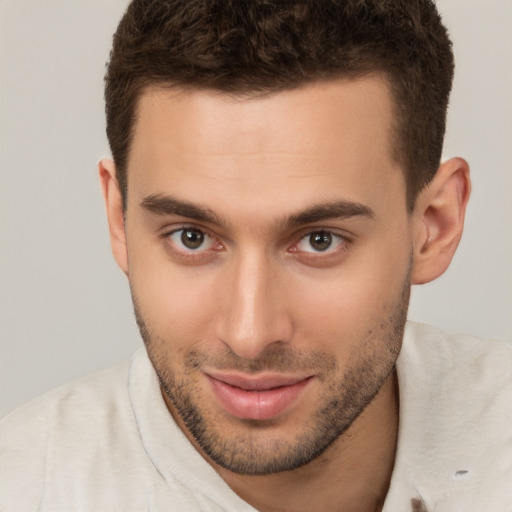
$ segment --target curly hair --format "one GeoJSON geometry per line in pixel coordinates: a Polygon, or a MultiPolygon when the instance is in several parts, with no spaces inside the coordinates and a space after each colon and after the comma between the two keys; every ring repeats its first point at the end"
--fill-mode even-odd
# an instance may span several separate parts
{"type": "Polygon", "coordinates": [[[231,94],[254,95],[289,90],[314,81],[361,77],[374,73],[384,73],[394,99],[395,125],[392,136],[393,150],[405,173],[408,208],[412,210],[418,194],[433,177],[439,165],[445,131],[446,115],[454,68],[451,42],[434,3],[428,0],[132,0],[116,31],[105,78],[105,96],[108,139],[117,170],[117,177],[125,202],[127,191],[126,170],[134,128],[138,100],[146,88],[152,86],[177,86],[201,89],[211,89],[231,94]]]}

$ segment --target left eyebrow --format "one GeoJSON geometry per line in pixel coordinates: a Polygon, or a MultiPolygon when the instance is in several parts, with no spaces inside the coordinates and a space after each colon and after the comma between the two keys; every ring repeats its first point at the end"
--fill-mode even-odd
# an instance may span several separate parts
{"type": "Polygon", "coordinates": [[[362,216],[372,219],[376,216],[374,210],[367,206],[356,202],[342,200],[314,206],[296,214],[290,216],[285,222],[286,227],[290,229],[298,227],[307,224],[326,220],[343,219],[362,216]]]}
{"type": "Polygon", "coordinates": [[[207,208],[185,201],[180,200],[168,195],[164,196],[156,194],[145,197],[141,203],[142,208],[157,215],[176,215],[192,219],[197,221],[220,225],[226,225],[214,212],[207,208]]]}

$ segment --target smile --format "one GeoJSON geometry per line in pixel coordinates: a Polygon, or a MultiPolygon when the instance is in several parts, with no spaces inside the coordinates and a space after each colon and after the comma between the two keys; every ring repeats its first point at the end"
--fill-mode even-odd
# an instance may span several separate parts
{"type": "Polygon", "coordinates": [[[308,385],[314,378],[310,376],[304,377],[292,377],[275,375],[259,376],[255,378],[243,377],[238,375],[206,374],[211,386],[214,395],[224,410],[231,415],[240,419],[257,420],[269,420],[277,417],[295,403],[308,385]]]}

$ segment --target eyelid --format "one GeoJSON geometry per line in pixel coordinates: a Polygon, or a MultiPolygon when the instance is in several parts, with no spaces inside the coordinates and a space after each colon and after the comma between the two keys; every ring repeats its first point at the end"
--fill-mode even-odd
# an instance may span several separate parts
{"type": "Polygon", "coordinates": [[[167,226],[161,229],[160,232],[159,237],[165,238],[177,232],[187,230],[194,230],[199,231],[203,233],[207,236],[211,238],[219,238],[212,234],[208,229],[198,225],[191,223],[184,222],[182,223],[177,223],[171,226],[167,226]]]}
{"type": "Polygon", "coordinates": [[[338,228],[319,226],[312,226],[300,230],[293,235],[294,240],[301,240],[306,237],[314,233],[320,233],[318,232],[328,233],[341,238],[348,241],[353,241],[354,235],[347,231],[342,229],[338,228]]]}

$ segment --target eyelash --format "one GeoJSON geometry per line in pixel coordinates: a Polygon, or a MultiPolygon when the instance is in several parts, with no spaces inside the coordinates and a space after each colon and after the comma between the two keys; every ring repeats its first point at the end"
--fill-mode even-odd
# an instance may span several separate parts
{"type": "MultiPolygon", "coordinates": [[[[203,264],[208,262],[215,258],[216,253],[220,252],[226,247],[218,239],[203,228],[192,225],[183,225],[162,234],[161,237],[164,241],[167,248],[176,257],[184,262],[203,264]],[[198,250],[177,248],[176,243],[171,240],[172,236],[187,230],[196,231],[211,239],[214,246],[213,250],[197,248],[198,250]]],[[[347,251],[353,242],[351,238],[346,235],[330,229],[315,227],[301,233],[297,242],[288,247],[287,252],[294,256],[298,257],[312,263],[316,262],[321,263],[330,261],[331,259],[338,258],[347,251]],[[328,247],[325,251],[302,251],[297,249],[297,246],[307,238],[316,233],[329,235],[338,242],[335,248],[328,247]]]]}

